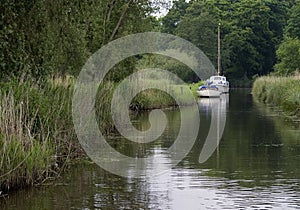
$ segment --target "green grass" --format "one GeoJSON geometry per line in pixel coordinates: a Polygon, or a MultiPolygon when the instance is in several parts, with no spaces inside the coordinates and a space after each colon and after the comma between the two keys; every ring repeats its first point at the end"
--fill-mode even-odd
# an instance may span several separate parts
{"type": "Polygon", "coordinates": [[[289,115],[294,116],[300,116],[300,76],[286,77],[264,76],[266,77],[261,77],[257,79],[254,83],[252,91],[254,98],[261,102],[268,104],[272,104],[278,106],[285,112],[289,115]]]}
{"type": "MultiPolygon", "coordinates": [[[[132,87],[134,87],[140,90],[142,85],[150,87],[161,87],[161,89],[166,90],[170,93],[174,93],[178,97],[177,100],[181,101],[185,105],[189,105],[193,103],[195,98],[197,98],[197,90],[200,85],[205,84],[202,82],[184,85],[180,85],[168,82],[164,80],[152,79],[148,79],[146,80],[142,80],[138,83],[134,82],[135,83],[130,82],[122,88],[121,93],[123,96],[127,96],[132,87]],[[191,93],[194,98],[188,97],[188,93],[191,93]]],[[[115,127],[112,121],[111,112],[111,101],[113,94],[118,86],[118,83],[106,82],[99,87],[96,99],[96,103],[95,105],[98,124],[100,129],[102,133],[107,134],[111,134],[116,131],[115,127]]],[[[148,89],[143,91],[138,94],[133,98],[129,107],[128,107],[132,112],[136,112],[146,110],[165,108],[176,107],[178,106],[175,100],[171,96],[171,95],[161,90],[155,89],[148,89]]],[[[124,114],[123,110],[119,110],[119,114],[124,114]]]]}
{"type": "Polygon", "coordinates": [[[198,96],[197,91],[199,87],[200,86],[205,84],[207,82],[203,81],[199,81],[198,83],[193,83],[189,85],[192,92],[197,99],[198,96]]]}
{"type": "MultiPolygon", "coordinates": [[[[176,101],[171,96],[171,95],[163,91],[155,89],[150,89],[145,91],[144,91],[137,95],[133,100],[131,104],[131,108],[134,110],[146,110],[160,108],[172,107],[176,107],[177,105],[176,101]]],[[[184,105],[188,105],[193,103],[193,102],[189,96],[188,98],[188,96],[191,92],[196,99],[197,95],[197,92],[196,92],[199,86],[203,84],[203,82],[202,82],[191,84],[179,85],[181,84],[169,84],[163,81],[157,80],[156,81],[152,80],[146,80],[148,81],[143,81],[143,83],[160,83],[161,86],[166,86],[162,89],[164,89],[172,93],[178,97],[177,100],[181,101],[184,105]]],[[[158,86],[159,85],[155,84],[154,86],[158,86]]]]}
{"type": "MultiPolygon", "coordinates": [[[[69,161],[83,154],[75,133],[73,126],[72,115],[72,100],[74,88],[74,80],[70,78],[66,80],[50,80],[41,86],[27,82],[23,83],[16,82],[4,83],[0,83],[0,190],[2,193],[12,189],[17,189],[24,186],[39,184],[60,173],[69,161]]],[[[115,132],[115,128],[112,122],[111,115],[111,102],[112,96],[116,88],[120,84],[111,82],[106,82],[99,87],[95,105],[99,126],[102,132],[107,133],[115,132]]],[[[157,89],[148,89],[136,95],[131,102],[129,109],[133,111],[137,111],[178,106],[176,102],[169,94],[157,89]]],[[[184,85],[180,85],[157,79],[151,80],[143,80],[138,85],[158,86],[178,96],[178,100],[182,101],[186,105],[192,103],[194,98],[189,98],[187,93],[191,93],[197,98],[196,89],[203,83],[184,85]]],[[[128,87],[123,89],[125,95],[134,84],[128,83],[128,87]]]]}
{"type": "Polygon", "coordinates": [[[65,86],[50,83],[44,84],[42,88],[34,84],[24,83],[13,82],[9,83],[0,83],[0,154],[1,158],[0,167],[0,191],[5,191],[39,183],[60,172],[63,168],[65,162],[78,155],[80,148],[77,143],[71,116],[71,102],[73,91],[72,85],[65,86]]]}

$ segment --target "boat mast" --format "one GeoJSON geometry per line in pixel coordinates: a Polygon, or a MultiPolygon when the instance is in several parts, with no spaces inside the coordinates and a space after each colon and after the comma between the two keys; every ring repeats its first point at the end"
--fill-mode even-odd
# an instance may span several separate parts
{"type": "Polygon", "coordinates": [[[221,23],[219,23],[218,28],[218,74],[220,77],[221,73],[221,41],[220,37],[221,39],[220,35],[221,37],[220,33],[220,29],[221,23]]]}

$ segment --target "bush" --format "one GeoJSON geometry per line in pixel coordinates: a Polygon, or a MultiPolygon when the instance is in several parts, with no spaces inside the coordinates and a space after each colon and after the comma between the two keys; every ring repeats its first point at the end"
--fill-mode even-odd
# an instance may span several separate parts
{"type": "Polygon", "coordinates": [[[291,115],[296,115],[300,116],[300,80],[298,76],[290,77],[281,77],[269,76],[267,77],[261,77],[255,80],[252,91],[254,98],[260,101],[268,104],[272,104],[280,107],[286,112],[291,115]]]}
{"type": "Polygon", "coordinates": [[[0,83],[0,153],[1,159],[0,168],[0,191],[4,191],[26,185],[31,185],[48,177],[54,165],[62,166],[65,161],[72,156],[77,156],[80,148],[74,139],[76,139],[75,133],[73,129],[71,110],[71,102],[73,90],[72,86],[61,86],[50,83],[46,84],[42,88],[34,84],[13,82],[11,83],[0,83]]]}

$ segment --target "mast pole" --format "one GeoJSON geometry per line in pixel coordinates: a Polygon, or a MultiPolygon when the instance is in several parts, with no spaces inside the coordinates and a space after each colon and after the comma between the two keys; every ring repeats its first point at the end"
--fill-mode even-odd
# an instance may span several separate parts
{"type": "Polygon", "coordinates": [[[220,77],[221,73],[221,38],[220,29],[221,23],[219,23],[218,28],[218,74],[220,77]]]}

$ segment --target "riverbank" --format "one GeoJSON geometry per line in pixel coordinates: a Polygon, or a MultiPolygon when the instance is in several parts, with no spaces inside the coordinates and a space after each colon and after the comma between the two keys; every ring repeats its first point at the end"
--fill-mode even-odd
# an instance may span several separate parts
{"type": "MultiPolygon", "coordinates": [[[[134,110],[149,110],[159,108],[161,108],[176,107],[177,105],[176,101],[168,94],[165,93],[165,92],[154,89],[150,89],[150,90],[145,91],[140,94],[132,101],[132,105],[131,109],[134,110]]],[[[170,92],[174,93],[178,98],[180,101],[184,101],[185,105],[189,105],[194,102],[190,100],[188,96],[187,96],[190,91],[196,99],[198,97],[197,92],[197,90],[199,86],[204,84],[204,82],[199,81],[201,82],[183,85],[170,84],[168,88],[170,92]]]]}
{"type": "MultiPolygon", "coordinates": [[[[109,135],[117,131],[112,121],[111,116],[111,105],[112,95],[119,84],[118,83],[106,82],[100,86],[96,99],[96,103],[95,105],[97,118],[100,131],[109,135]]],[[[176,102],[172,97],[172,96],[163,91],[156,89],[149,89],[141,92],[133,98],[129,108],[132,112],[145,111],[155,109],[174,108],[178,106],[176,102]]],[[[182,85],[175,84],[171,84],[166,81],[160,80],[143,80],[140,84],[148,85],[154,87],[163,87],[162,89],[166,90],[171,93],[175,94],[180,101],[187,105],[194,103],[194,98],[190,98],[187,93],[191,92],[196,100],[198,97],[197,92],[196,92],[199,86],[205,82],[182,85]]],[[[124,88],[122,94],[125,96],[130,89],[124,88]]],[[[119,113],[122,114],[123,112],[119,113]]]]}
{"type": "Polygon", "coordinates": [[[0,191],[2,195],[8,191],[45,182],[61,173],[70,159],[73,159],[82,153],[79,143],[77,142],[71,117],[71,103],[73,91],[73,87],[69,85],[49,83],[45,84],[41,87],[35,84],[13,82],[9,83],[0,83],[0,154],[1,158],[0,165],[0,191]]]}
{"type": "MultiPolygon", "coordinates": [[[[84,164],[76,163],[54,181],[44,186],[9,194],[9,198],[0,200],[0,209],[4,210],[21,209],[136,209],[169,209],[173,207],[192,209],[200,204],[202,208],[225,209],[233,206],[237,209],[265,209],[269,208],[286,209],[299,209],[299,190],[298,185],[300,180],[299,167],[299,142],[300,136],[298,124],[289,123],[272,111],[268,113],[266,108],[262,103],[259,108],[249,96],[250,90],[238,89],[232,89],[230,93],[231,102],[226,111],[226,129],[217,151],[205,163],[200,165],[198,161],[200,152],[209,129],[207,125],[211,123],[211,114],[205,106],[199,106],[201,116],[200,135],[196,140],[194,146],[184,159],[184,163],[178,165],[165,173],[161,179],[156,176],[144,176],[137,180],[129,177],[121,177],[107,172],[87,160],[84,164]],[[191,203],[191,208],[187,207],[191,203]]],[[[171,155],[165,155],[177,137],[180,127],[180,109],[166,110],[168,120],[167,129],[158,141],[136,147],[129,141],[125,141],[121,138],[114,138],[111,145],[123,154],[127,154],[132,157],[154,157],[155,162],[150,158],[144,165],[149,173],[158,172],[162,169],[170,168],[170,163],[175,157],[171,155]]],[[[138,129],[144,129],[149,128],[148,113],[142,113],[134,117],[134,126],[138,129]]],[[[137,168],[133,165],[124,169],[130,177],[137,168]]],[[[195,112],[191,108],[187,113],[193,117],[195,112]]],[[[204,105],[207,100],[203,99],[204,105]]]]}
{"type": "MultiPolygon", "coordinates": [[[[72,120],[72,100],[74,88],[74,81],[70,80],[64,81],[57,79],[54,81],[51,80],[42,86],[37,84],[13,82],[9,83],[0,83],[0,154],[1,158],[0,165],[0,196],[11,190],[15,190],[24,187],[43,183],[56,177],[73,160],[84,155],[75,133],[72,120]]],[[[111,133],[116,130],[112,122],[110,110],[110,102],[114,91],[118,84],[110,82],[107,82],[99,87],[96,103],[96,112],[100,130],[105,133],[111,133]]],[[[139,94],[133,99],[129,108],[134,111],[148,110],[158,108],[177,107],[176,101],[168,94],[156,89],[150,89],[139,94]]],[[[189,102],[186,98],[186,93],[191,90],[196,96],[196,90],[200,84],[192,84],[187,86],[172,84],[168,84],[169,91],[175,93],[183,101],[189,102]]],[[[155,81],[165,84],[164,81],[155,81]]],[[[153,81],[143,81],[146,82],[155,82],[153,81]]]]}
{"type": "Polygon", "coordinates": [[[255,80],[252,90],[253,95],[256,100],[263,103],[275,105],[279,107],[285,113],[289,116],[300,118],[300,76],[299,76],[287,77],[281,77],[269,76],[261,77],[255,80]]]}

